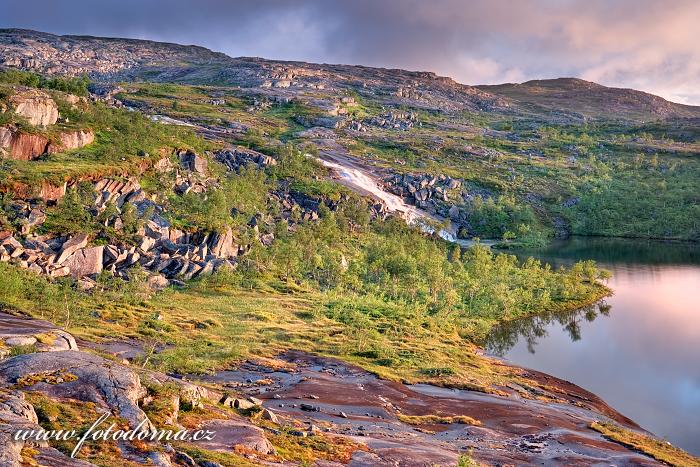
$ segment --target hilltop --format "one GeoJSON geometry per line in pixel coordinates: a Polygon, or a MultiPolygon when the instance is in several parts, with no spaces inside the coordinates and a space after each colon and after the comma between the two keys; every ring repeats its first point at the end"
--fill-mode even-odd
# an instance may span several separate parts
{"type": "Polygon", "coordinates": [[[21,29],[0,29],[1,65],[26,69],[42,73],[76,76],[87,73],[92,79],[112,81],[136,80],[245,87],[304,88],[336,92],[350,89],[362,95],[371,95],[389,103],[413,105],[440,110],[489,110],[504,111],[510,108],[524,112],[534,111],[542,115],[559,111],[574,118],[649,120],[657,118],[700,117],[700,107],[672,103],[654,95],[630,89],[612,88],[574,78],[563,78],[484,86],[471,86],[457,83],[450,78],[437,76],[433,73],[368,67],[268,60],[259,58],[241,57],[234,58],[199,46],[167,43],[144,40],[82,36],[62,36],[21,29]]]}
{"type": "Polygon", "coordinates": [[[545,80],[534,80],[521,83],[477,86],[482,90],[517,102],[526,109],[541,113],[557,111],[563,111],[586,118],[600,119],[605,118],[612,119],[649,120],[664,118],[687,118],[700,116],[700,107],[673,103],[655,95],[631,89],[607,87],[596,83],[575,78],[560,78],[545,80]]]}

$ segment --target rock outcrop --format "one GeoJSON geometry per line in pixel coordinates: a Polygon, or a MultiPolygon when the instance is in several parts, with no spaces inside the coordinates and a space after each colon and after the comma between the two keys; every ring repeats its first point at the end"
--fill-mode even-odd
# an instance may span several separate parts
{"type": "Polygon", "coordinates": [[[94,133],[90,130],[77,130],[75,131],[69,131],[61,133],[58,138],[59,142],[50,142],[45,152],[51,154],[81,148],[92,143],[95,137],[94,133]]]}
{"type": "Polygon", "coordinates": [[[94,133],[90,130],[80,130],[63,132],[59,134],[56,141],[52,141],[47,137],[41,134],[27,133],[20,130],[14,126],[0,127],[0,154],[15,160],[33,160],[44,154],[51,154],[83,147],[94,142],[94,133]]]}
{"type": "Polygon", "coordinates": [[[128,368],[124,366],[97,356],[74,350],[47,353],[36,353],[17,356],[0,362],[0,383],[6,386],[20,382],[29,389],[40,391],[55,397],[68,397],[80,400],[87,400],[108,408],[126,420],[132,428],[143,422],[142,428],[150,431],[155,429],[137,403],[146,395],[146,389],[142,386],[138,375],[128,368]],[[72,379],[67,376],[61,384],[51,384],[43,381],[43,376],[60,373],[64,375],[72,375],[72,379]]]}
{"type": "Polygon", "coordinates": [[[24,89],[17,92],[10,97],[9,101],[15,113],[27,119],[30,124],[36,126],[46,126],[56,124],[59,115],[57,106],[53,99],[45,92],[35,89],[24,89]]]}
{"type": "Polygon", "coordinates": [[[15,160],[30,160],[35,159],[46,152],[49,144],[48,138],[39,134],[32,134],[23,132],[12,126],[0,127],[0,154],[15,160]]]}
{"type": "MultiPolygon", "coordinates": [[[[33,407],[25,399],[24,394],[20,391],[14,390],[0,389],[0,467],[13,467],[21,465],[21,451],[26,442],[14,439],[14,434],[18,429],[31,430],[36,430],[40,428],[38,424],[38,419],[33,407]]],[[[44,442],[39,444],[44,447],[48,444],[44,442]]]]}
{"type": "Polygon", "coordinates": [[[32,346],[39,352],[48,352],[68,350],[77,350],[78,347],[75,340],[71,334],[58,328],[46,321],[31,319],[0,313],[0,357],[1,358],[9,353],[11,348],[17,346],[32,346]]]}
{"type": "Polygon", "coordinates": [[[178,155],[180,159],[182,166],[187,170],[195,172],[200,175],[204,176],[207,172],[207,159],[191,151],[181,151],[178,155]]]}
{"type": "Polygon", "coordinates": [[[243,165],[252,164],[259,168],[276,165],[277,161],[273,158],[262,153],[249,149],[241,147],[237,147],[232,149],[225,149],[217,152],[215,155],[216,160],[222,163],[231,171],[238,171],[243,165]]]}

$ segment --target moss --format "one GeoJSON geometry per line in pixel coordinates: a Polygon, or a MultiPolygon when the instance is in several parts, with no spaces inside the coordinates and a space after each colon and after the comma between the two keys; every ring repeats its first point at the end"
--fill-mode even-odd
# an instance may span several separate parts
{"type": "Polygon", "coordinates": [[[291,429],[285,429],[280,434],[268,436],[270,441],[276,449],[279,457],[288,461],[300,462],[309,466],[318,460],[326,460],[338,462],[345,464],[349,462],[354,452],[361,450],[367,450],[366,446],[354,442],[344,437],[328,436],[324,434],[318,433],[303,437],[290,434],[291,429]]]}
{"type": "Polygon", "coordinates": [[[57,370],[52,372],[34,373],[18,378],[15,385],[20,388],[30,387],[38,383],[45,383],[53,385],[67,383],[77,380],[77,376],[64,370],[57,370]]]}
{"type": "MultiPolygon", "coordinates": [[[[74,430],[78,433],[83,433],[103,414],[95,403],[89,402],[81,402],[73,400],[52,400],[40,392],[24,392],[28,402],[32,404],[37,414],[39,425],[46,430],[74,430]]],[[[102,467],[136,467],[138,464],[122,458],[120,449],[114,441],[97,441],[87,440],[79,452],[77,458],[91,462],[102,467]]],[[[76,440],[60,441],[52,439],[48,444],[69,456],[76,445],[76,440]]],[[[126,422],[119,418],[114,418],[109,421],[116,423],[118,429],[128,429],[126,422]]]]}
{"type": "Polygon", "coordinates": [[[23,467],[38,467],[40,464],[36,461],[35,456],[40,452],[35,448],[25,444],[22,448],[20,453],[21,459],[21,463],[23,467]]]}
{"type": "Polygon", "coordinates": [[[451,416],[429,415],[412,416],[408,415],[399,414],[398,419],[404,423],[412,425],[448,424],[465,424],[478,426],[482,424],[480,421],[468,416],[451,416]]]}
{"type": "Polygon", "coordinates": [[[38,351],[36,344],[32,344],[28,345],[11,346],[9,356],[12,357],[20,355],[35,353],[38,351]]]}
{"type": "Polygon", "coordinates": [[[593,422],[589,427],[599,432],[606,438],[643,453],[650,456],[659,461],[672,466],[685,467],[700,466],[700,458],[695,457],[663,440],[657,439],[647,435],[624,428],[612,423],[600,422],[593,422]]]}
{"type": "Polygon", "coordinates": [[[46,345],[53,345],[57,338],[56,334],[49,332],[48,333],[44,333],[38,334],[34,336],[37,340],[40,343],[46,345]]]}

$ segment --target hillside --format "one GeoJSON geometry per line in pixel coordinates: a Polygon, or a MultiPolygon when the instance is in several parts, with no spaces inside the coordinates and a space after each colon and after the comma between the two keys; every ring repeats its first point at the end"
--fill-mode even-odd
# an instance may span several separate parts
{"type": "Polygon", "coordinates": [[[378,97],[389,102],[412,102],[431,108],[454,109],[469,109],[505,105],[502,101],[473,87],[461,85],[448,78],[439,77],[432,73],[341,65],[323,65],[300,62],[287,62],[250,58],[234,58],[199,47],[138,40],[73,36],[61,36],[24,30],[0,30],[0,65],[15,67],[43,73],[77,76],[84,73],[95,79],[114,81],[140,79],[158,82],[235,86],[247,88],[303,88],[311,90],[323,90],[333,93],[349,89],[378,97]]]}
{"type": "Polygon", "coordinates": [[[575,78],[560,78],[556,79],[527,81],[523,83],[477,86],[482,90],[514,101],[523,107],[538,113],[567,111],[573,116],[578,115],[582,118],[605,119],[653,120],[661,118],[688,118],[700,116],[700,107],[673,103],[654,95],[631,89],[612,88],[575,78]]]}
{"type": "MultiPolygon", "coordinates": [[[[9,437],[13,426],[53,429],[85,425],[105,411],[122,427],[217,430],[225,440],[197,443],[190,440],[88,442],[78,457],[82,465],[197,465],[203,467],[250,465],[447,465],[545,463],[687,465],[697,460],[648,433],[590,393],[570,383],[485,356],[480,346],[497,325],[542,313],[573,322],[606,314],[607,274],[589,260],[556,270],[535,260],[522,260],[481,244],[481,238],[505,247],[545,245],[554,235],[599,234],[695,240],[700,239],[699,139],[693,119],[638,121],[564,119],[531,109],[531,103],[422,72],[228,57],[199,47],[132,40],[53,35],[21,30],[0,31],[0,331],[0,459],[12,464],[66,465],[73,445],[56,439],[35,445],[9,437]]],[[[572,105],[564,90],[560,108],[572,105]]]]}

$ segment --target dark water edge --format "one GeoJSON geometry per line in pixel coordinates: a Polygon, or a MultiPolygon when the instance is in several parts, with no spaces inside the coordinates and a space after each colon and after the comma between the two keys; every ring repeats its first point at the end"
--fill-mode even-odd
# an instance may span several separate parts
{"type": "Polygon", "coordinates": [[[539,370],[570,381],[599,395],[613,407],[645,428],[696,455],[700,454],[700,245],[693,243],[590,237],[575,237],[556,242],[544,249],[510,251],[523,259],[532,256],[556,267],[569,265],[580,260],[591,259],[614,274],[608,285],[614,290],[614,295],[594,305],[566,313],[536,316],[511,322],[494,330],[487,341],[486,350],[519,365],[539,370]]]}

